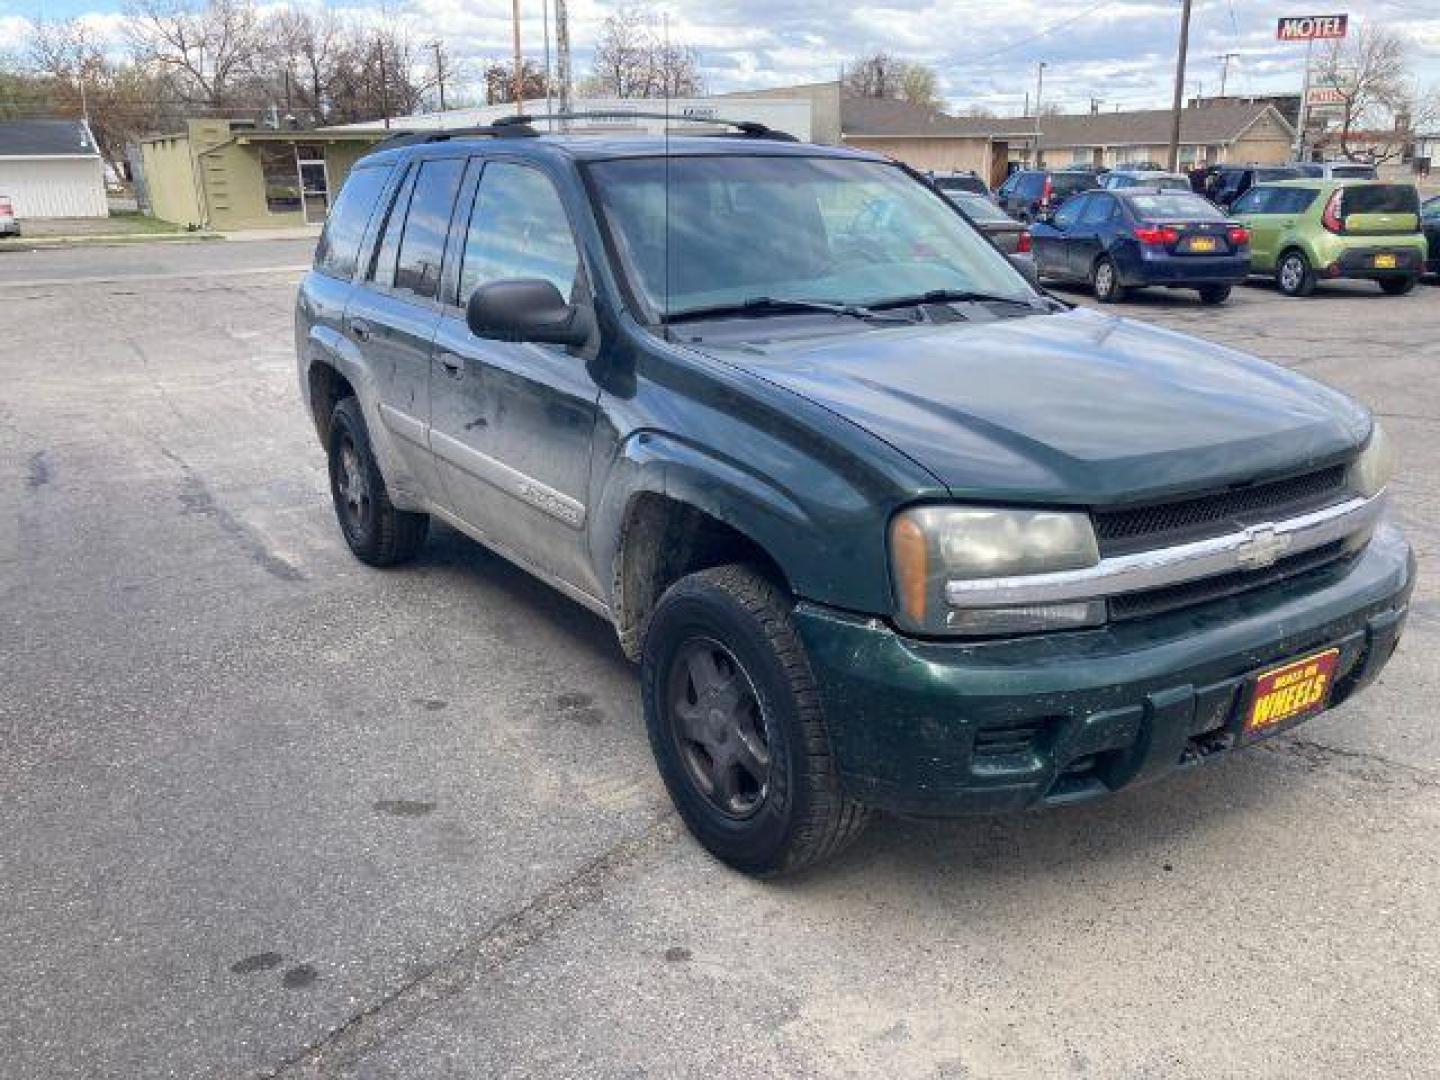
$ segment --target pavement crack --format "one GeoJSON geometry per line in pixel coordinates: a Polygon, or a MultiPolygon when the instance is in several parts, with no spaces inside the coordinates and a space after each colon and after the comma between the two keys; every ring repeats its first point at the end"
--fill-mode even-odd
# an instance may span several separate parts
{"type": "Polygon", "coordinates": [[[361,1058],[414,1024],[428,1009],[463,992],[483,973],[495,970],[547,936],[577,912],[603,899],[616,884],[643,867],[680,835],[676,815],[668,811],[638,835],[623,840],[589,862],[570,877],[542,891],[521,908],[505,915],[432,967],[367,1006],[318,1039],[260,1075],[266,1080],[290,1077],[321,1077],[337,1075],[340,1068],[361,1058]]]}
{"type": "Polygon", "coordinates": [[[1382,779],[1371,772],[1367,771],[1366,767],[1382,769],[1401,776],[1407,781],[1421,787],[1440,787],[1440,774],[1373,752],[1338,747],[1299,737],[1268,742],[1261,747],[1270,752],[1299,758],[1313,768],[1336,764],[1353,766],[1345,771],[1356,778],[1373,782],[1382,779]]]}

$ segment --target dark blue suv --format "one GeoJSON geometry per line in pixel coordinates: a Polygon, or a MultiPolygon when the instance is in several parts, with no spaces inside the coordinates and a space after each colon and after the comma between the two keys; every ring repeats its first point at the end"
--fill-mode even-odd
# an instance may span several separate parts
{"type": "Polygon", "coordinates": [[[1216,304],[1226,301],[1233,285],[1245,280],[1250,267],[1250,234],[1206,200],[1192,193],[1158,189],[1085,192],[1068,199],[1049,220],[1032,227],[1032,243],[1037,270],[1043,277],[1089,283],[1102,303],[1122,300],[1129,289],[1152,285],[1197,289],[1203,303],[1216,304]]]}

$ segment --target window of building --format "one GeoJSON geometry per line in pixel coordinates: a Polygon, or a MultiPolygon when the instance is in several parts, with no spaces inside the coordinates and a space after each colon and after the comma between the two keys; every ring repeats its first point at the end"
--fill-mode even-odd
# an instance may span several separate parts
{"type": "Polygon", "coordinates": [[[293,146],[285,144],[260,143],[258,148],[267,210],[273,213],[291,213],[302,210],[302,196],[299,175],[293,146]]]}

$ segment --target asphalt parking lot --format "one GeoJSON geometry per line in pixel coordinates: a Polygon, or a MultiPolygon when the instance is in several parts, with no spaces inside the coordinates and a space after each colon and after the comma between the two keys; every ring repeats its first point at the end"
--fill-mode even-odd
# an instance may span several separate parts
{"type": "Polygon", "coordinates": [[[0,1072],[5,1076],[936,1076],[1216,1077],[1433,1076],[1440,1071],[1440,580],[1440,287],[1389,299],[1370,286],[1327,285],[1303,302],[1250,286],[1217,311],[1184,294],[1142,295],[1119,312],[1244,348],[1343,388],[1379,411],[1401,452],[1396,508],[1420,555],[1421,575],[1407,637],[1381,683],[1357,701],[1252,751],[1099,804],[990,821],[880,821],[845,859],[798,880],[762,885],[720,868],[679,831],[649,758],[634,677],[606,624],[442,527],[413,567],[377,573],[351,559],[332,520],[321,453],[295,393],[290,307],[308,244],[280,242],[0,253],[0,963],[0,1072]]]}

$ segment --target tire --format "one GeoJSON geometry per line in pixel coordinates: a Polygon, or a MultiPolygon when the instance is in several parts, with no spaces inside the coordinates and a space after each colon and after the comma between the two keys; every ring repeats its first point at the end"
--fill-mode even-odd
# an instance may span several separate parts
{"type": "Polygon", "coordinates": [[[844,793],[830,748],[827,728],[809,663],[790,616],[791,603],[775,586],[748,566],[733,564],[697,572],[678,581],[662,596],[649,622],[642,647],[641,670],[643,704],[651,746],[671,799],[690,832],[714,857],[744,873],[764,878],[796,871],[839,854],[863,831],[871,812],[844,793]]]}
{"type": "Polygon", "coordinates": [[[1207,305],[1218,305],[1224,303],[1230,296],[1232,287],[1228,285],[1209,285],[1200,287],[1199,292],[1200,301],[1207,305]]]}
{"type": "Polygon", "coordinates": [[[1385,294],[1393,296],[1405,295],[1412,291],[1419,279],[1415,276],[1408,276],[1404,277],[1380,278],[1378,282],[1385,294]]]}
{"type": "Polygon", "coordinates": [[[424,542],[429,526],[429,515],[398,510],[390,502],[384,481],[375,460],[360,407],[355,397],[345,397],[337,403],[331,417],[328,454],[331,491],[338,523],[352,553],[363,562],[376,567],[393,566],[413,558],[424,542]]]}
{"type": "Polygon", "coordinates": [[[1278,289],[1282,294],[1292,297],[1307,297],[1313,292],[1316,284],[1316,276],[1307,257],[1297,249],[1289,249],[1281,254],[1276,264],[1275,277],[1278,289]]]}
{"type": "Polygon", "coordinates": [[[1109,258],[1103,256],[1094,265],[1091,275],[1091,282],[1096,298],[1103,303],[1114,303],[1122,301],[1125,297],[1127,290],[1120,280],[1118,270],[1109,258]]]}

